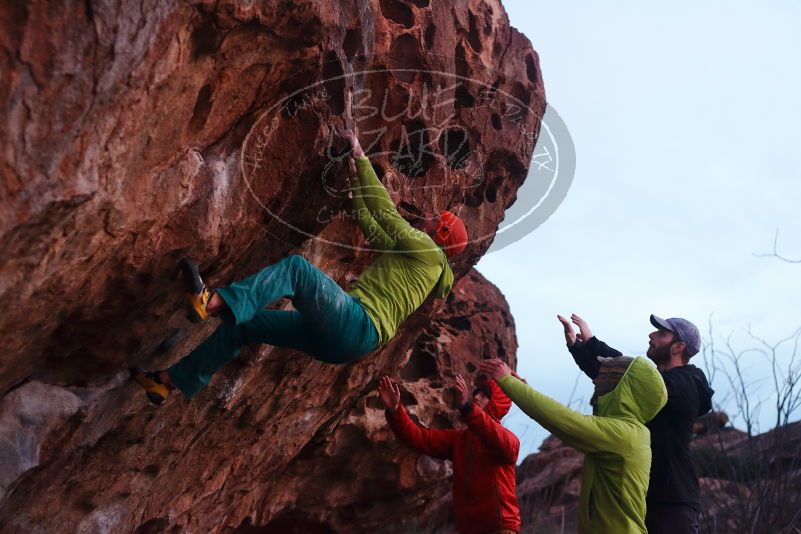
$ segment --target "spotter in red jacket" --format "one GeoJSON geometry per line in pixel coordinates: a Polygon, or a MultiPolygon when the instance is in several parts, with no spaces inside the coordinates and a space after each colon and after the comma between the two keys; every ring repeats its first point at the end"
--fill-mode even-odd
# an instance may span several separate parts
{"type": "Polygon", "coordinates": [[[461,534],[486,534],[501,530],[520,531],[520,516],[515,490],[515,467],[519,450],[519,440],[511,431],[503,427],[500,420],[510,409],[511,401],[492,380],[486,382],[492,391],[488,405],[483,410],[471,401],[461,417],[467,428],[460,430],[438,430],[421,427],[411,420],[405,408],[400,403],[394,414],[388,411],[386,417],[393,431],[402,442],[427,455],[453,461],[453,503],[456,528],[461,534]]]}

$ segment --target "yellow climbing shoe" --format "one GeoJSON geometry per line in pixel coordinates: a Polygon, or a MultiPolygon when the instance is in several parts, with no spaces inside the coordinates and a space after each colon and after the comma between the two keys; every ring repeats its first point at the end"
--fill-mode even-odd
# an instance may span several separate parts
{"type": "Polygon", "coordinates": [[[170,388],[166,385],[162,383],[158,376],[158,372],[147,372],[139,370],[134,370],[134,379],[145,391],[148,398],[153,404],[160,405],[170,396],[170,388]]]}
{"type": "Polygon", "coordinates": [[[189,305],[190,305],[189,317],[192,322],[201,322],[206,319],[209,315],[206,307],[210,299],[211,295],[210,291],[204,287],[200,294],[194,294],[190,293],[188,296],[189,305]]]}
{"type": "Polygon", "coordinates": [[[207,305],[211,297],[211,293],[201,278],[197,264],[189,258],[185,258],[180,262],[179,267],[184,279],[188,291],[189,317],[190,321],[195,322],[203,322],[209,315],[207,305]]]}

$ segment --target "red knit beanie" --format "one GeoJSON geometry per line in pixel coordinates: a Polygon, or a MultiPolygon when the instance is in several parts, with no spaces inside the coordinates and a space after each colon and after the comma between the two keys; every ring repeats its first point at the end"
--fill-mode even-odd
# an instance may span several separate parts
{"type": "Polygon", "coordinates": [[[443,211],[440,215],[439,226],[435,240],[437,244],[443,247],[448,257],[454,256],[460,253],[465,249],[468,239],[468,235],[464,224],[458,216],[448,211],[443,211]]]}

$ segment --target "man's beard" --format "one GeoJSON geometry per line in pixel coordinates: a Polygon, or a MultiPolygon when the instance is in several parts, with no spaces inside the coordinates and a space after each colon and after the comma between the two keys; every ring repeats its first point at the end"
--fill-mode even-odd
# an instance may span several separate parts
{"type": "Polygon", "coordinates": [[[665,363],[669,361],[671,356],[670,351],[670,345],[666,346],[660,347],[653,346],[649,347],[647,354],[648,357],[658,365],[665,363]]]}

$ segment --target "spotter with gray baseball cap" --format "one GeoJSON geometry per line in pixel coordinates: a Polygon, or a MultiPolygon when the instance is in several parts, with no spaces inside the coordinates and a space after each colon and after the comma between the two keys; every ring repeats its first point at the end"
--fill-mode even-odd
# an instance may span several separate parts
{"type": "MultiPolygon", "coordinates": [[[[701,369],[689,363],[690,358],[700,352],[701,342],[699,329],[688,320],[680,318],[664,319],[651,314],[650,322],[657,330],[650,333],[647,355],[656,365],[667,389],[668,397],[667,403],[646,425],[650,432],[652,461],[647,495],[645,523],[649,534],[698,533],[700,511],[700,490],[697,475],[691,458],[689,446],[695,419],[711,410],[711,399],[714,393],[701,369]]],[[[621,357],[622,353],[610,347],[593,335],[586,321],[574,313],[570,319],[557,316],[563,327],[569,351],[581,370],[595,381],[599,376],[603,359],[621,357]],[[574,332],[571,322],[579,327],[579,333],[574,332]]]]}

